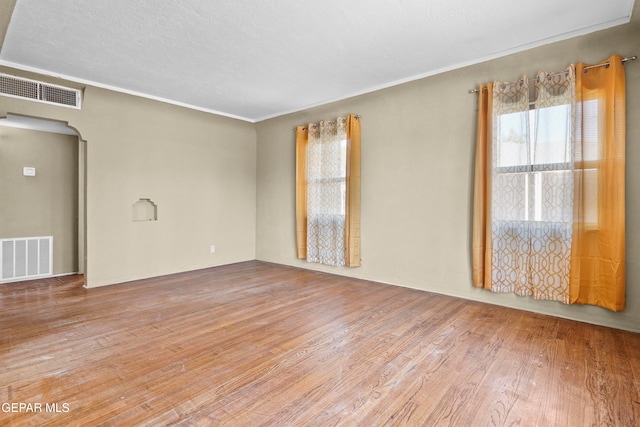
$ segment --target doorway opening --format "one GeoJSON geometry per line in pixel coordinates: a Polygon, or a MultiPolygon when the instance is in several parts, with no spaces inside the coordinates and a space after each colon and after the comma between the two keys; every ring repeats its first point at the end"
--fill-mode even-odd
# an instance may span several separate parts
{"type": "Polygon", "coordinates": [[[32,279],[34,272],[41,277],[81,274],[86,278],[86,143],[78,131],[64,122],[12,114],[7,114],[6,118],[0,118],[0,197],[3,201],[3,211],[0,223],[0,239],[4,239],[0,247],[0,283],[4,283],[32,279]],[[42,254],[50,254],[50,271],[39,270],[40,266],[46,264],[42,254]],[[39,243],[49,238],[50,246],[49,250],[40,250],[39,243]],[[36,238],[39,246],[32,244],[36,238]]]}

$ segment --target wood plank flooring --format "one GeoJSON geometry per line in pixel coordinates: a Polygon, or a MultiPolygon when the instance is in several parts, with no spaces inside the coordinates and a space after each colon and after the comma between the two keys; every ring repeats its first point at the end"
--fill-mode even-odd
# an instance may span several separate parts
{"type": "Polygon", "coordinates": [[[254,261],[95,289],[82,289],[82,277],[76,276],[0,285],[0,425],[112,426],[388,426],[486,426],[640,426],[640,334],[633,333],[402,288],[254,261]]]}

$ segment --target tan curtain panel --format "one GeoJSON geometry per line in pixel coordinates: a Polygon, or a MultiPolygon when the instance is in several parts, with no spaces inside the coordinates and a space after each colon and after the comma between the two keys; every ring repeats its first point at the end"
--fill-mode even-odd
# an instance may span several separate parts
{"type": "Polygon", "coordinates": [[[358,116],[350,115],[333,120],[296,127],[296,223],[297,257],[308,261],[332,265],[355,267],[360,266],[360,125],[358,116]]]}
{"type": "Polygon", "coordinates": [[[570,286],[570,303],[598,305],[614,311],[622,311],[625,307],[625,128],[626,107],[625,96],[625,74],[620,55],[614,55],[606,61],[609,65],[585,69],[589,65],[581,63],[576,66],[576,95],[579,106],[577,121],[579,137],[576,142],[576,162],[573,245],[570,286]]]}
{"type": "Polygon", "coordinates": [[[526,76],[515,82],[496,82],[481,86],[479,93],[475,171],[472,249],[474,286],[498,292],[508,292],[571,303],[598,305],[619,312],[625,308],[625,206],[624,202],[625,150],[625,80],[621,56],[615,55],[596,67],[579,64],[557,73],[538,73],[535,83],[534,109],[529,111],[522,98],[530,92],[519,84],[526,84],[526,76]]]}
{"type": "Polygon", "coordinates": [[[491,193],[490,182],[491,168],[491,154],[492,128],[491,119],[493,114],[492,109],[492,103],[493,83],[479,86],[478,97],[477,132],[474,183],[474,205],[472,246],[473,264],[473,280],[476,287],[482,288],[492,290],[491,276],[492,266],[492,247],[490,208],[488,197],[491,193]]]}
{"type": "Polygon", "coordinates": [[[308,125],[296,127],[296,231],[297,253],[297,258],[306,259],[307,255],[306,245],[307,233],[307,157],[308,135],[308,125]]]}
{"type": "Polygon", "coordinates": [[[349,115],[346,122],[347,132],[347,153],[346,176],[346,228],[345,232],[346,252],[346,266],[351,267],[356,267],[360,266],[360,190],[361,164],[360,121],[358,117],[354,115],[349,115]]]}

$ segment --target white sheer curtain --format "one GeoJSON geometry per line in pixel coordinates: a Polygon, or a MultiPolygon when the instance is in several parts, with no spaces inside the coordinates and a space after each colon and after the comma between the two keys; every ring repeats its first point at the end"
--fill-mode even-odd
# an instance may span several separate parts
{"type": "Polygon", "coordinates": [[[339,266],[345,265],[346,176],[347,154],[347,138],[346,125],[347,117],[342,117],[334,121],[323,121],[318,125],[309,125],[307,168],[308,191],[307,196],[307,261],[339,266]]]}
{"type": "Polygon", "coordinates": [[[493,267],[492,276],[493,290],[497,292],[513,292],[520,295],[531,295],[536,298],[557,300],[568,303],[572,224],[575,115],[575,70],[573,66],[559,73],[540,72],[534,82],[535,100],[531,109],[529,101],[529,82],[526,76],[515,82],[496,82],[493,87],[493,118],[491,216],[493,248],[492,259],[493,267]]]}

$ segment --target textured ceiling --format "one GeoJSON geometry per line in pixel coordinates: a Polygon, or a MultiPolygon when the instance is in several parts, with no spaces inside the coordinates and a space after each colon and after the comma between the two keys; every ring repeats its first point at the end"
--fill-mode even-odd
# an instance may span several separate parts
{"type": "Polygon", "coordinates": [[[0,55],[0,64],[62,77],[75,81],[141,95],[253,122],[419,78],[544,44],[628,22],[634,0],[347,0],[17,0],[0,55]]]}

